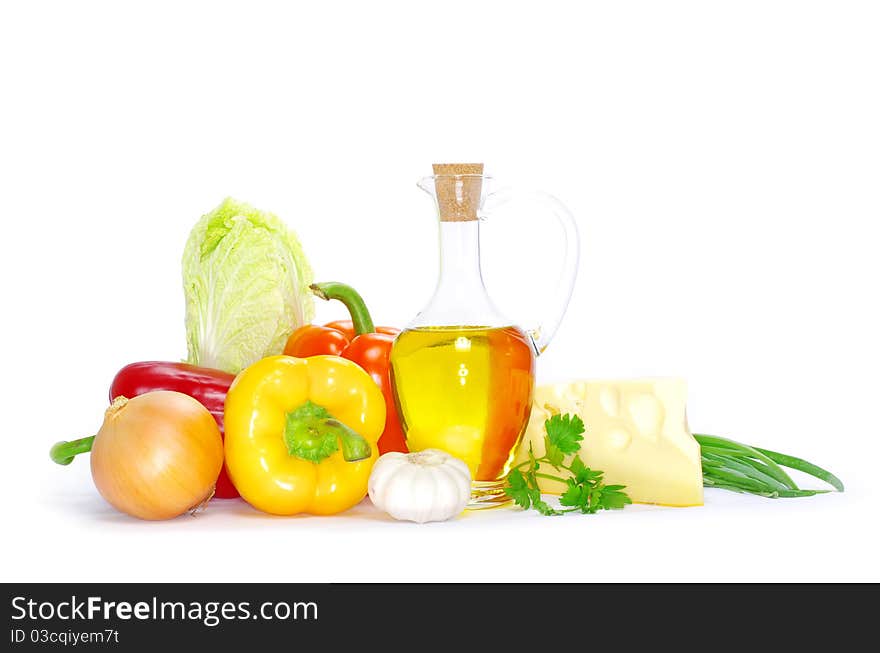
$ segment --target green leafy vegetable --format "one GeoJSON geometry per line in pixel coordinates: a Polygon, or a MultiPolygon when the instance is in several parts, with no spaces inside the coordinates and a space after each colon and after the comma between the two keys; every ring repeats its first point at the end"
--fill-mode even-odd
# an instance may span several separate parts
{"type": "Polygon", "coordinates": [[[545,422],[545,455],[546,461],[557,469],[561,467],[566,455],[576,453],[580,448],[580,443],[583,439],[584,425],[579,416],[567,414],[553,416],[545,422]]]}
{"type": "Polygon", "coordinates": [[[292,331],[310,320],[314,311],[312,295],[309,289],[313,274],[296,235],[276,216],[232,199],[226,199],[218,208],[201,218],[190,233],[183,256],[183,278],[186,306],[186,326],[189,362],[235,374],[263,357],[280,353],[292,331]]]}
{"type": "Polygon", "coordinates": [[[553,416],[545,422],[546,441],[565,454],[573,454],[579,451],[585,428],[583,421],[576,415],[566,414],[553,416]]]}
{"type": "Polygon", "coordinates": [[[584,514],[592,514],[604,509],[620,509],[632,502],[623,491],[625,487],[621,485],[604,485],[604,473],[587,468],[579,457],[575,456],[569,465],[564,464],[565,456],[579,453],[585,429],[583,421],[577,415],[553,415],[545,423],[545,455],[539,458],[535,457],[533,450],[529,446],[529,459],[513,469],[508,476],[504,492],[519,506],[524,509],[532,508],[546,516],[555,516],[570,512],[579,511],[584,514]],[[560,481],[568,487],[559,499],[562,509],[555,509],[543,500],[537,482],[538,477],[560,481]],[[565,470],[569,474],[565,478],[539,471],[543,462],[558,470],[565,470]]]}

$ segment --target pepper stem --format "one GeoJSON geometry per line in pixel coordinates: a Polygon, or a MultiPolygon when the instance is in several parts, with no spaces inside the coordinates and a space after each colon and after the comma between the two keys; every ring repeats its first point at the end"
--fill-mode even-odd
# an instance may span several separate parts
{"type": "Polygon", "coordinates": [[[324,300],[337,300],[342,302],[349,311],[356,335],[375,332],[375,327],[369,312],[363,299],[359,293],[350,286],[337,282],[311,283],[310,288],[315,295],[324,300]]]}
{"type": "Polygon", "coordinates": [[[77,454],[90,452],[95,436],[90,436],[72,441],[62,441],[55,444],[50,451],[50,457],[52,461],[60,465],[69,465],[77,454]]]}
{"type": "Polygon", "coordinates": [[[324,421],[326,428],[336,432],[342,447],[343,458],[348,462],[355,462],[369,458],[372,452],[369,442],[359,434],[344,424],[331,418],[324,421]]]}
{"type": "Polygon", "coordinates": [[[371,457],[371,448],[369,442],[359,434],[332,416],[325,408],[307,400],[303,405],[287,414],[284,435],[284,440],[290,455],[315,463],[319,463],[337,451],[341,445],[343,457],[347,462],[354,462],[371,457]]]}

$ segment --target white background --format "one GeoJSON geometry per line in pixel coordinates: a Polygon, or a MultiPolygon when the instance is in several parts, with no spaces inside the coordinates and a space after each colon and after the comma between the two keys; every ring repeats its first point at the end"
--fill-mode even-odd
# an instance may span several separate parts
{"type": "MultiPolygon", "coordinates": [[[[215,580],[354,581],[365,580],[880,580],[878,552],[878,277],[880,141],[880,11],[871,2],[399,2],[183,3],[11,2],[0,8],[0,172],[2,320],[2,580],[215,580]],[[584,243],[580,277],[566,320],[539,366],[539,380],[669,374],[688,378],[691,427],[806,457],[835,471],[847,484],[846,494],[776,501],[708,491],[704,508],[637,508],[591,517],[548,518],[503,509],[427,526],[389,522],[366,503],[341,517],[272,519],[238,502],[212,504],[205,515],[147,524],[116,514],[97,496],[84,458],[63,469],[46,457],[52,442],[92,433],[99,426],[110,379],[127,362],[185,357],[179,258],[191,224],[229,195],[276,212],[298,231],[319,279],[349,281],[361,289],[379,323],[406,324],[430,295],[436,275],[436,234],[430,203],[414,185],[434,161],[477,160],[507,183],[543,188],[565,200],[578,219],[584,243]]],[[[555,275],[551,232],[534,247],[496,223],[486,233],[488,283],[503,308],[522,321],[555,275]]],[[[319,319],[341,317],[339,307],[321,306],[319,319]]]]}

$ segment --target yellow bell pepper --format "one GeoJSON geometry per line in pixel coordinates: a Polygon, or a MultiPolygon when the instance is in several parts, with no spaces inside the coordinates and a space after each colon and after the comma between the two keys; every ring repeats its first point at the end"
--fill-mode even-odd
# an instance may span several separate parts
{"type": "Polygon", "coordinates": [[[224,415],[226,464],[231,480],[243,498],[257,509],[280,516],[304,513],[323,515],[339,513],[357,504],[366,495],[371,468],[378,456],[377,442],[385,426],[385,403],[381,391],[369,375],[353,362],[336,356],[318,356],[302,359],[280,355],[262,359],[241,372],[228,390],[224,415]]]}

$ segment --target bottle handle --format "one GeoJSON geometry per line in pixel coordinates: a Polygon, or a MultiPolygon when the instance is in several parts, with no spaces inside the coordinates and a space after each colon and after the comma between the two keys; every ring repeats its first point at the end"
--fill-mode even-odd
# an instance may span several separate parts
{"type": "Polygon", "coordinates": [[[529,201],[537,203],[554,216],[563,231],[564,245],[562,252],[562,262],[560,275],[552,287],[552,301],[549,310],[535,328],[527,330],[538,355],[543,353],[559,328],[570,301],[577,275],[580,250],[580,240],[576,222],[573,215],[562,202],[550,194],[540,191],[518,191],[507,188],[492,191],[486,197],[482,208],[487,214],[503,205],[529,201]]]}

